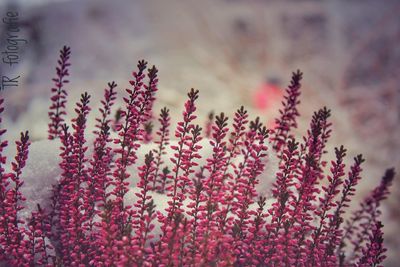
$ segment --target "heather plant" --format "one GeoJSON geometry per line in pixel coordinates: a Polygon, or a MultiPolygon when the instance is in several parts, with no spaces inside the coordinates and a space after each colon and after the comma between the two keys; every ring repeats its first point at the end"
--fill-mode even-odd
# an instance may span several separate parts
{"type": "MultiPolygon", "coordinates": [[[[24,182],[20,179],[28,157],[30,143],[28,132],[22,133],[20,140],[16,142],[17,153],[8,172],[5,167],[7,159],[3,153],[8,144],[6,140],[0,140],[0,263],[9,266],[380,266],[385,258],[380,205],[386,197],[395,174],[394,169],[388,169],[377,187],[360,203],[360,207],[345,221],[345,215],[361,178],[363,157],[358,154],[348,171],[345,166],[346,150],[342,145],[334,149],[335,159],[329,163],[324,160],[326,145],[331,133],[330,110],[323,108],[314,113],[308,131],[301,140],[296,140],[291,130],[297,127],[298,109],[302,76],[300,71],[293,73],[290,84],[286,89],[282,107],[274,129],[267,129],[258,118],[251,120],[243,105],[234,113],[232,124],[224,113],[209,115],[204,132],[196,122],[196,107],[200,91],[192,89],[188,93],[181,119],[178,123],[172,138],[170,134],[170,114],[167,108],[162,108],[157,119],[152,107],[158,87],[158,70],[143,60],[139,62],[123,98],[124,106],[118,109],[114,119],[111,115],[116,99],[116,82],[108,83],[97,115],[93,141],[88,141],[87,119],[91,111],[89,94],[83,93],[75,109],[75,115],[70,124],[65,122],[67,93],[64,86],[68,83],[70,48],[64,47],[60,52],[49,113],[49,140],[60,142],[59,162],[60,176],[54,185],[48,207],[38,207],[26,221],[19,215],[27,200],[21,192],[24,182]],[[269,193],[257,191],[257,186],[263,179],[272,155],[277,155],[279,167],[269,193]],[[139,157],[138,150],[148,142],[155,145],[143,158],[139,157]],[[212,153],[201,162],[203,146],[208,143],[212,153]],[[134,187],[136,200],[130,203],[127,196],[134,187]],[[167,203],[160,203],[156,196],[165,196],[167,203]],[[136,176],[137,184],[130,184],[131,176],[136,176]],[[167,150],[173,150],[169,159],[167,150]]],[[[0,99],[0,114],[5,110],[0,99]]],[[[0,137],[5,133],[6,129],[0,129],[0,137]]]]}

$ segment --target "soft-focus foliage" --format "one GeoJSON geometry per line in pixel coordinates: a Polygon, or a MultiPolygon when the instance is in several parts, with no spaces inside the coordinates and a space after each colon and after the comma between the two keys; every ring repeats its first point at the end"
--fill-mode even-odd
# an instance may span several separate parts
{"type": "MultiPolygon", "coordinates": [[[[205,132],[213,152],[201,164],[202,128],[194,122],[199,91],[191,89],[181,119],[174,132],[175,141],[170,143],[170,117],[168,108],[162,108],[158,120],[153,117],[153,106],[158,83],[157,69],[153,66],[147,70],[147,62],[140,60],[124,99],[125,107],[119,109],[115,119],[110,118],[116,98],[116,82],[109,83],[99,110],[93,142],[87,142],[86,124],[90,108],[90,96],[84,92],[75,109],[76,114],[69,127],[64,121],[67,92],[64,88],[68,74],[70,48],[64,47],[61,52],[50,109],[49,140],[60,139],[60,177],[54,185],[49,207],[45,209],[39,205],[26,221],[20,215],[27,201],[21,192],[24,182],[20,178],[27,161],[30,142],[28,132],[22,133],[20,140],[16,142],[17,154],[8,173],[4,167],[7,159],[2,153],[8,141],[0,141],[0,262],[12,266],[303,266],[379,266],[384,258],[380,204],[388,195],[388,189],[395,175],[393,168],[387,170],[381,182],[361,204],[350,220],[345,223],[343,217],[360,180],[364,160],[361,155],[357,156],[347,172],[344,162],[346,150],[342,145],[334,150],[336,159],[329,164],[323,158],[326,143],[331,134],[330,110],[323,108],[314,113],[308,131],[301,141],[295,140],[290,130],[296,128],[302,75],[300,71],[295,72],[286,92],[276,129],[267,129],[257,117],[252,122],[243,106],[234,114],[232,126],[224,113],[209,117],[205,132]],[[256,190],[272,152],[279,158],[279,169],[271,189],[272,198],[267,203],[267,197],[256,190]],[[129,177],[137,174],[136,201],[131,204],[126,201],[130,186],[129,177]],[[138,162],[138,149],[142,145],[153,141],[157,146],[147,153],[143,162],[138,162]],[[154,192],[164,194],[168,199],[165,210],[160,209],[161,203],[153,198],[154,192]],[[174,151],[172,158],[166,158],[168,146],[174,151]],[[134,164],[139,164],[135,174],[129,171],[134,164]],[[152,134],[153,122],[158,127],[155,135],[152,134]]],[[[0,100],[0,113],[4,111],[0,100]]]]}

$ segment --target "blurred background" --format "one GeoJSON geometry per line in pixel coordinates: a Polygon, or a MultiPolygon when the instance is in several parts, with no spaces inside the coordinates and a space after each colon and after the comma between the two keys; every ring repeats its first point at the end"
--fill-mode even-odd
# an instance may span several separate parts
{"type": "MultiPolygon", "coordinates": [[[[107,82],[115,80],[121,93],[126,87],[138,60],[145,59],[159,68],[160,84],[156,108],[170,107],[175,121],[179,118],[187,91],[193,87],[200,90],[199,117],[206,119],[210,111],[232,113],[243,104],[254,116],[259,115],[267,125],[271,126],[280,106],[283,91],[290,80],[291,72],[300,69],[304,74],[298,135],[304,134],[313,112],[324,106],[332,109],[333,133],[328,149],[332,153],[334,147],[343,144],[348,150],[349,163],[356,154],[362,153],[367,160],[364,166],[364,177],[357,196],[360,200],[376,185],[386,168],[395,167],[400,171],[400,77],[400,2],[396,0],[376,1],[372,0],[332,1],[300,0],[202,0],[172,0],[166,1],[146,0],[94,0],[90,1],[72,0],[31,0],[11,1],[1,0],[0,7],[3,18],[7,10],[15,9],[19,10],[20,29],[19,36],[29,42],[20,49],[20,64],[12,68],[0,63],[0,75],[20,76],[19,87],[8,87],[0,93],[6,98],[5,124],[11,141],[22,130],[28,129],[35,140],[46,138],[49,95],[59,50],[64,44],[72,47],[71,83],[68,87],[70,111],[83,91],[88,91],[93,97],[93,111],[97,108],[107,82]]],[[[398,228],[400,221],[399,203],[400,195],[400,180],[398,175],[391,196],[384,206],[385,241],[390,250],[384,266],[398,266],[400,239],[398,228]]],[[[1,26],[1,51],[5,51],[6,29],[4,22],[1,26]]]]}

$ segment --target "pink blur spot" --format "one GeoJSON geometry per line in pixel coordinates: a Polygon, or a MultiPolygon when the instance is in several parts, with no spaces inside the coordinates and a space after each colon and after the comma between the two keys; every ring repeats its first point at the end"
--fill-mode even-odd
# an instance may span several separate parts
{"type": "Polygon", "coordinates": [[[275,104],[280,102],[282,98],[282,91],[278,86],[271,84],[263,83],[257,90],[254,95],[253,98],[253,104],[255,108],[259,110],[264,111],[274,106],[275,104]]]}

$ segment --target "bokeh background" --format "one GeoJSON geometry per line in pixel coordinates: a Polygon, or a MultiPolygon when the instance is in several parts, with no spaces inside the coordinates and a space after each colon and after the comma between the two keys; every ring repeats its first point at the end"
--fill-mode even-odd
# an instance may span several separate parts
{"type": "MultiPolygon", "coordinates": [[[[165,105],[171,109],[174,119],[178,118],[188,90],[193,87],[200,90],[199,116],[206,119],[210,111],[232,113],[243,104],[253,116],[259,115],[267,125],[271,125],[279,107],[283,90],[290,80],[291,72],[300,69],[304,74],[298,135],[304,134],[313,112],[324,106],[332,109],[333,133],[328,149],[332,152],[334,147],[343,144],[348,150],[349,163],[357,153],[362,153],[367,160],[364,166],[364,176],[357,195],[360,200],[377,184],[385,169],[389,167],[400,169],[400,45],[400,1],[348,0],[328,1],[306,0],[201,0],[158,0],[94,0],[90,1],[74,0],[56,1],[44,0],[1,1],[0,8],[3,17],[8,9],[19,9],[21,36],[29,42],[20,52],[21,62],[13,69],[0,63],[0,75],[20,75],[20,86],[3,90],[0,95],[6,98],[6,122],[9,139],[13,140],[21,130],[29,129],[34,140],[46,138],[48,99],[59,49],[65,44],[72,47],[71,83],[69,87],[69,110],[84,90],[93,95],[94,110],[107,82],[114,80],[118,83],[121,94],[126,87],[138,60],[143,58],[160,68],[160,88],[156,105],[157,109],[165,105]]],[[[384,206],[385,241],[389,251],[385,266],[398,266],[400,239],[398,228],[400,224],[400,180],[398,175],[391,196],[384,206]]],[[[1,24],[1,52],[5,49],[5,25],[1,24]]]]}

